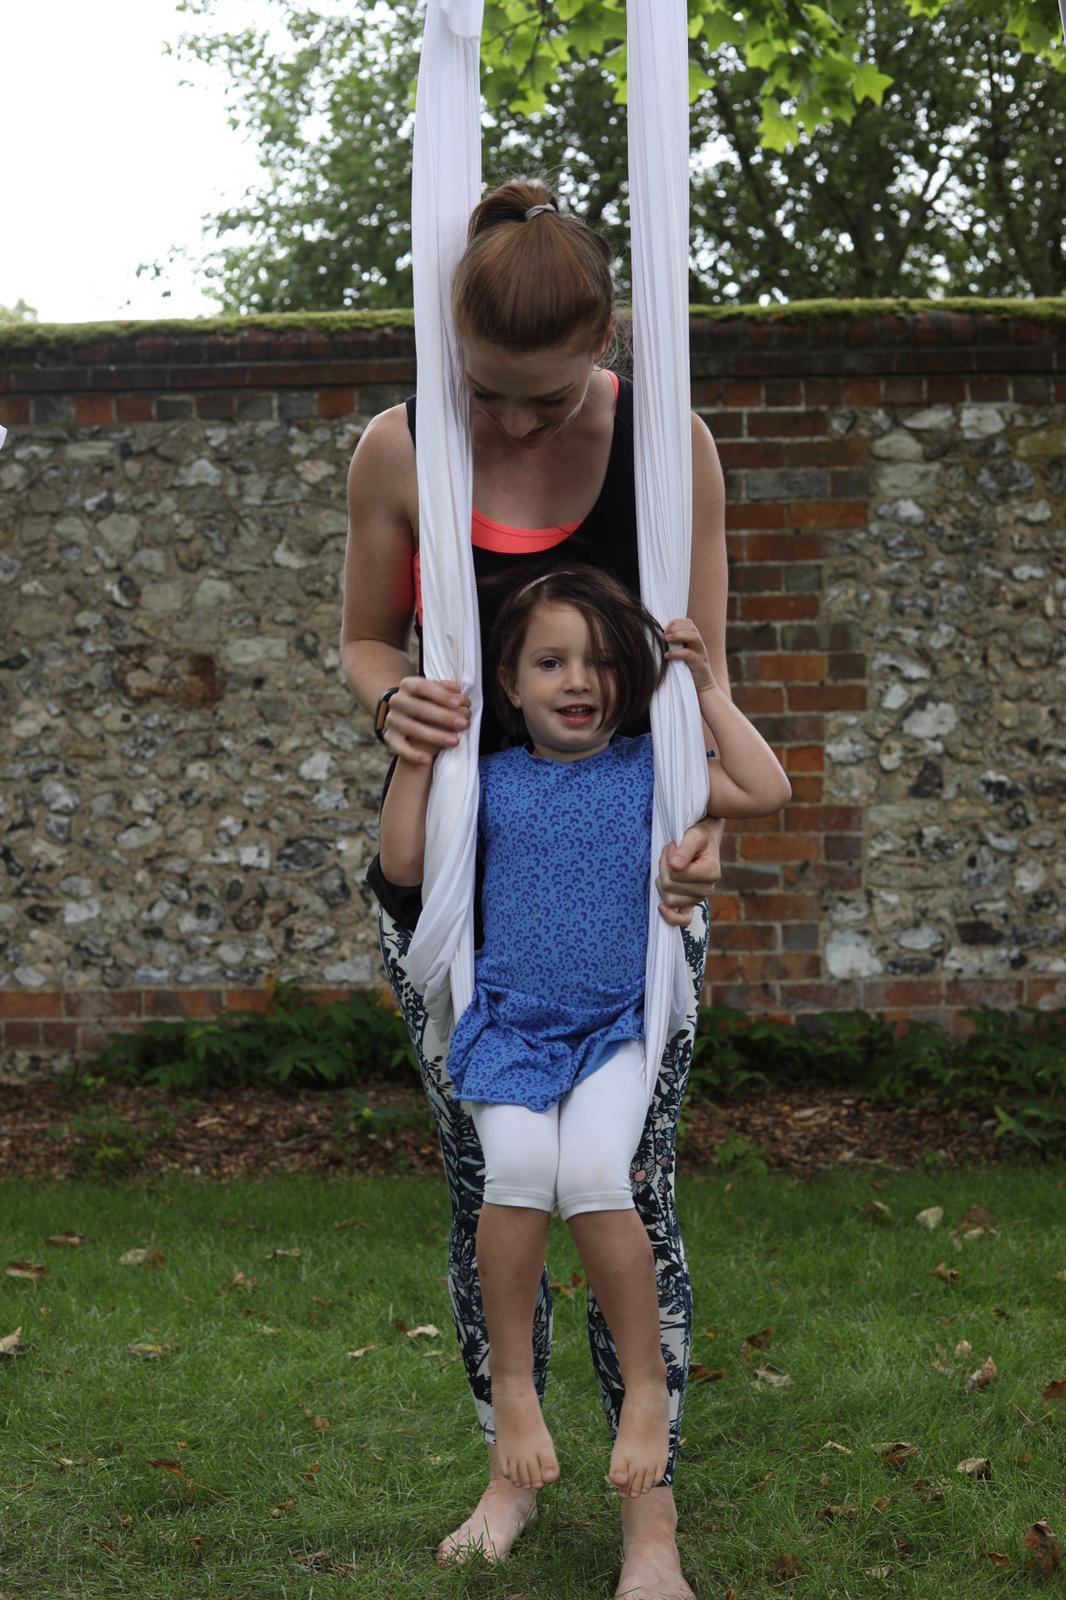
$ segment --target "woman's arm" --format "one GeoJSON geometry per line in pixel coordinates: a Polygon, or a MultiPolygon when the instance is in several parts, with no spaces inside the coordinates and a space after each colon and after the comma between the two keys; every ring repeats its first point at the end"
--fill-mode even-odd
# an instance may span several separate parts
{"type": "Polygon", "coordinates": [[[367,425],[354,454],[348,477],[349,528],[344,567],[340,652],[346,680],[363,707],[373,715],[384,691],[398,689],[388,703],[384,738],[392,751],[422,764],[433,758],[426,753],[456,742],[456,737],[469,723],[469,702],[454,687],[416,675],[408,652],[415,604],[412,563],[415,546],[413,524],[417,506],[416,460],[403,405],[380,414],[367,425]]]}
{"type": "MultiPolygon", "coordinates": [[[[728,696],[729,690],[725,637],[728,584],[725,532],[725,481],[711,433],[702,419],[692,414],[693,513],[689,603],[689,616],[695,621],[706,644],[716,680],[728,696]]],[[[660,896],[660,916],[674,925],[687,925],[691,920],[693,907],[708,896],[721,875],[720,843],[724,826],[722,819],[709,816],[688,829],[680,841],[669,843],[662,850],[656,881],[660,896]]]]}

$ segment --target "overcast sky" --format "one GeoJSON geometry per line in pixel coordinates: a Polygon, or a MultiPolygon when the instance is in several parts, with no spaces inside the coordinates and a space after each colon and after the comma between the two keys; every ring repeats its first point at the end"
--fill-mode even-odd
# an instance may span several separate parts
{"type": "MultiPolygon", "coordinates": [[[[178,267],[165,282],[136,277],[138,264],[163,259],[172,244],[201,248],[200,217],[239,196],[259,172],[253,149],[227,126],[222,74],[164,56],[163,45],[191,27],[173,0],[43,0],[35,6],[6,0],[0,25],[0,303],[11,307],[21,296],[47,321],[76,321],[133,317],[212,315],[218,308],[197,289],[194,271],[178,267]],[[196,75],[196,87],[181,87],[181,80],[196,75]]],[[[234,22],[265,18],[269,0],[223,0],[223,15],[234,22]]]]}

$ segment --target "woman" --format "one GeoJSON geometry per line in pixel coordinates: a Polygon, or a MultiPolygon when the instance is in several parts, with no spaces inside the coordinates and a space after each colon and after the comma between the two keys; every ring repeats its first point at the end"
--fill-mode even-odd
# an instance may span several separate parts
{"type": "MultiPolygon", "coordinates": [[[[456,271],[452,302],[471,407],[474,503],[473,539],[483,647],[500,602],[501,586],[570,560],[593,562],[639,593],[632,458],[632,387],[603,367],[615,333],[609,246],[578,220],[560,214],[551,193],[540,183],[511,183],[488,195],[471,217],[468,247],[456,271]]],[[[415,673],[407,652],[413,616],[421,620],[414,400],[378,415],[362,436],[351,466],[341,648],[347,681],[396,755],[455,743],[469,719],[465,696],[415,673]]],[[[661,1485],[642,1497],[620,1499],[625,1556],[618,1591],[634,1600],[682,1600],[691,1593],[680,1572],[672,1487],[690,1339],[691,1295],[673,1203],[674,1140],[690,1059],[706,943],[706,895],[717,878],[720,823],[707,819],[664,850],[657,879],[664,919],[681,926],[694,985],[687,1029],[670,1040],[633,1168],[634,1197],[655,1254],[664,1351],[668,1351],[672,1408],[670,1461],[661,1485]]],[[[490,1482],[473,1514],[439,1546],[438,1559],[461,1558],[472,1545],[501,1560],[534,1512],[536,1493],[509,1482],[499,1470],[493,1435],[486,1335],[474,1251],[483,1180],[482,1155],[473,1126],[452,1095],[444,1064],[449,1041],[439,1038],[403,968],[418,905],[417,892],[403,904],[385,894],[380,929],[386,970],[409,1026],[440,1136],[453,1211],[449,1288],[461,1347],[490,1457],[490,1482]]],[[[708,429],[693,415],[693,551],[688,611],[706,642],[715,679],[727,685],[724,638],[727,581],[722,476],[708,429]]],[[[599,1308],[590,1300],[590,1339],[608,1421],[615,1428],[622,1397],[616,1352],[599,1308]]],[[[542,1394],[550,1339],[550,1297],[544,1276],[534,1325],[535,1379],[542,1394]]],[[[483,754],[498,748],[503,731],[486,707],[480,733],[483,754]]]]}

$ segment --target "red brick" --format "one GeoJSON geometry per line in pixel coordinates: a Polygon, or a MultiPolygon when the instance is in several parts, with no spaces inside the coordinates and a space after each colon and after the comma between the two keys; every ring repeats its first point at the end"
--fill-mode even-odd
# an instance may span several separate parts
{"type": "Polygon", "coordinates": [[[835,832],[856,832],[862,829],[863,817],[862,808],[849,806],[816,806],[791,804],[783,813],[786,831],[835,832]]]}
{"type": "Polygon", "coordinates": [[[824,852],[827,862],[840,862],[855,863],[862,861],[863,851],[863,840],[861,834],[828,833],[824,839],[824,852]]]}
{"type": "Polygon", "coordinates": [[[351,388],[321,390],[317,397],[318,414],[323,417],[337,417],[350,414],[356,410],[357,396],[356,391],[351,388]]]}
{"type": "Polygon", "coordinates": [[[4,990],[0,992],[0,1019],[13,1018],[24,1020],[43,1018],[54,1018],[62,1015],[62,995],[56,992],[39,992],[4,990]]]}
{"type": "Polygon", "coordinates": [[[822,839],[818,837],[785,833],[776,834],[745,836],[740,841],[740,858],[751,862],[796,861],[817,860],[821,854],[822,839]]]}
{"type": "Polygon", "coordinates": [[[135,394],[116,396],[116,416],[118,421],[153,421],[155,416],[155,401],[150,395],[135,394]]]}
{"type": "Polygon", "coordinates": [[[803,380],[798,379],[769,378],[764,385],[766,407],[799,407],[805,404],[803,380]]]}
{"type": "Polygon", "coordinates": [[[741,566],[730,573],[730,583],[732,590],[743,593],[751,592],[780,591],[782,587],[782,570],[780,566],[772,565],[755,564],[741,566]]]}
{"type": "Polygon", "coordinates": [[[114,400],[110,395],[75,395],[74,404],[75,422],[82,425],[87,424],[109,423],[114,420],[115,415],[114,400]]]}
{"type": "Polygon", "coordinates": [[[857,439],[824,439],[789,442],[780,444],[784,462],[787,466],[831,467],[859,467],[867,465],[869,457],[867,440],[857,439]]]}
{"type": "Polygon", "coordinates": [[[264,1012],[270,1007],[271,991],[264,989],[250,989],[234,988],[225,990],[224,1003],[227,1010],[253,1010],[264,1012]]]}
{"type": "Polygon", "coordinates": [[[794,411],[767,410],[760,412],[750,412],[747,419],[749,436],[765,438],[810,437],[826,434],[828,430],[828,417],[825,411],[804,409],[794,411]]]}
{"type": "Polygon", "coordinates": [[[720,402],[732,408],[762,407],[764,400],[762,383],[757,381],[727,381],[720,386],[720,402]]]}
{"type": "Polygon", "coordinates": [[[780,814],[773,814],[766,816],[744,817],[730,820],[728,824],[731,832],[736,835],[775,833],[781,833],[781,825],[780,814]]]}
{"type": "Polygon", "coordinates": [[[799,893],[788,893],[759,891],[742,896],[739,901],[743,909],[745,919],[758,922],[787,923],[817,919],[822,911],[819,896],[799,893]]]}
{"type": "Polygon", "coordinates": [[[800,803],[817,803],[822,799],[823,791],[823,779],[819,776],[796,776],[791,773],[788,760],[783,760],[782,764],[789,775],[792,792],[792,801],[800,803]]]}
{"type": "Polygon", "coordinates": [[[1026,984],[1026,1003],[1043,1009],[1057,1009],[1066,1007],[1066,978],[1047,978],[1029,977],[1026,984]],[[1051,1005],[1045,1005],[1049,1000],[1051,1005]]]}
{"type": "Polygon", "coordinates": [[[711,915],[714,922],[732,924],[740,921],[742,913],[742,901],[738,895],[721,891],[715,891],[711,901],[711,915]]]}
{"type": "Polygon", "coordinates": [[[843,983],[806,983],[784,986],[780,989],[780,999],[795,1011],[811,1011],[861,1009],[858,985],[843,983]]]}
{"type": "Polygon", "coordinates": [[[819,560],[824,552],[821,536],[790,533],[751,533],[746,540],[746,556],[749,561],[774,561],[797,562],[819,560]]]}
{"type": "Polygon", "coordinates": [[[796,745],[787,748],[785,757],[789,774],[808,773],[821,773],[824,769],[825,759],[824,748],[819,745],[800,746],[796,745]]]}
{"type": "Polygon", "coordinates": [[[1010,399],[1010,384],[1008,379],[997,377],[975,377],[969,381],[969,399],[978,402],[1004,401],[1010,399]]]}
{"type": "Polygon", "coordinates": [[[8,1047],[39,1047],[41,1023],[34,1021],[7,1020],[3,1025],[3,1034],[4,1044],[8,1047]]]}
{"type": "Polygon", "coordinates": [[[40,1024],[42,1046],[49,1049],[73,1049],[77,1047],[79,1027],[76,1022],[53,1021],[44,1021],[40,1024]]]}
{"type": "Polygon", "coordinates": [[[967,379],[959,377],[930,377],[926,381],[926,397],[929,404],[943,403],[954,404],[963,403],[967,398],[967,379]]]}
{"type": "Polygon", "coordinates": [[[110,1023],[96,1022],[83,1022],[78,1028],[77,1051],[81,1056],[98,1055],[110,1042],[116,1034],[127,1034],[137,1031],[138,1024],[132,1019],[116,1019],[110,1023]]]}
{"type": "Polygon", "coordinates": [[[781,714],[784,710],[784,690],[778,687],[756,684],[744,685],[738,696],[738,703],[742,700],[742,708],[746,716],[753,717],[761,715],[781,714]]]}
{"type": "Polygon", "coordinates": [[[1008,1008],[1023,1002],[1024,983],[1022,979],[948,979],[945,998],[948,1004],[953,1006],[978,1008],[983,1005],[1008,1008]]]}
{"type": "Polygon", "coordinates": [[[0,399],[0,425],[11,427],[30,423],[30,401],[28,397],[0,399]]]}
{"type": "Polygon", "coordinates": [[[1066,404],[1066,377],[1061,377],[1056,379],[1055,392],[1056,402],[1062,404],[1066,404]]]}
{"type": "Polygon", "coordinates": [[[924,404],[926,399],[926,380],[921,377],[891,375],[885,377],[884,401],[890,404],[924,404]]]}
{"type": "Polygon", "coordinates": [[[794,981],[804,979],[819,978],[824,974],[821,956],[814,952],[755,952],[732,958],[738,961],[740,969],[738,976],[744,980],[754,982],[777,981],[794,981]]]}
{"type": "Polygon", "coordinates": [[[828,658],[828,675],[830,682],[852,681],[865,681],[867,674],[867,661],[865,655],[857,652],[835,651],[828,658]]]}
{"type": "Polygon", "coordinates": [[[185,1017],[214,1018],[223,1010],[223,995],[221,990],[177,989],[151,989],[143,991],[143,1001],[144,1015],[152,1017],[185,1017]]]}
{"type": "Polygon", "coordinates": [[[736,469],[748,467],[775,467],[783,465],[785,446],[782,442],[745,439],[720,443],[718,447],[719,460],[724,468],[736,469]]]}
{"type": "Polygon", "coordinates": [[[821,683],[825,680],[827,660],[825,654],[793,654],[780,652],[774,655],[758,657],[756,669],[758,678],[763,681],[794,683],[821,683]]]}
{"type": "Polygon", "coordinates": [[[847,710],[865,710],[867,691],[864,685],[824,685],[820,686],[798,685],[788,689],[789,709],[797,712],[847,710]]]}
{"type": "Polygon", "coordinates": [[[809,406],[834,406],[841,403],[843,396],[843,382],[840,378],[819,376],[807,378],[804,383],[805,395],[805,403],[809,406]]]}
{"type": "Polygon", "coordinates": [[[866,980],[863,985],[863,996],[864,1008],[878,1011],[886,1007],[938,1006],[943,1002],[943,979],[889,979],[885,980],[866,980]]]}
{"type": "Polygon", "coordinates": [[[788,508],[788,519],[795,528],[829,527],[837,529],[866,526],[869,514],[867,502],[846,500],[826,501],[790,502],[788,508]]]}
{"type": "Polygon", "coordinates": [[[770,528],[782,528],[786,526],[785,506],[781,502],[767,501],[757,502],[727,501],[726,508],[726,528],[746,530],[770,528]]]}
{"type": "Polygon", "coordinates": [[[744,430],[744,412],[710,412],[699,409],[698,413],[707,426],[716,442],[726,438],[742,437],[744,430]]]}
{"type": "Polygon", "coordinates": [[[63,996],[64,1015],[68,1017],[99,1019],[114,1017],[132,1017],[141,1015],[141,995],[139,991],[105,991],[77,990],[66,992],[63,996]]]}
{"type": "Polygon", "coordinates": [[[843,402],[848,405],[869,406],[879,406],[883,399],[883,381],[878,378],[859,378],[855,379],[845,379],[843,383],[843,402]]]}
{"type": "Polygon", "coordinates": [[[759,595],[742,597],[739,606],[739,617],[746,621],[773,621],[807,619],[816,617],[819,613],[821,602],[817,595],[790,594],[786,595],[759,595]]]}
{"type": "Polygon", "coordinates": [[[773,925],[741,924],[720,926],[712,930],[712,942],[715,948],[731,950],[775,950],[778,945],[777,927],[773,925]]]}

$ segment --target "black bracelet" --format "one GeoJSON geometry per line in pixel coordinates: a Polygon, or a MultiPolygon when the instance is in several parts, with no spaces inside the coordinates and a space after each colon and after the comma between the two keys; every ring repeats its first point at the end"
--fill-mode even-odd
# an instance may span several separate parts
{"type": "Polygon", "coordinates": [[[398,685],[386,690],[378,700],[374,716],[374,732],[378,741],[385,743],[385,723],[387,715],[387,706],[393,695],[398,692],[398,685]]]}

